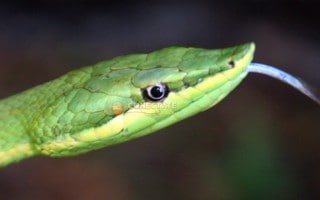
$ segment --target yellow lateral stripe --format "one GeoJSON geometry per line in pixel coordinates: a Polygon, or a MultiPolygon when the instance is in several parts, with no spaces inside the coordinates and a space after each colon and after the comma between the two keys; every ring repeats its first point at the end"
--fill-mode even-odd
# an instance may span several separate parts
{"type": "Polygon", "coordinates": [[[0,152],[0,163],[1,163],[0,167],[4,166],[7,164],[12,162],[12,160],[17,161],[18,161],[26,157],[29,157],[36,154],[30,144],[24,144],[17,146],[6,151],[4,151],[0,152]]]}

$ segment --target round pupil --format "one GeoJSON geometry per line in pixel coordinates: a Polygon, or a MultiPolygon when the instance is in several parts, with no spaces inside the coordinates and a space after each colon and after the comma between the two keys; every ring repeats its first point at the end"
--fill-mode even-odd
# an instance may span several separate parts
{"type": "Polygon", "coordinates": [[[153,98],[159,98],[163,96],[164,92],[164,88],[159,86],[155,86],[153,87],[152,87],[150,92],[153,98]]]}
{"type": "Polygon", "coordinates": [[[152,101],[159,101],[163,99],[168,95],[169,91],[168,87],[164,84],[160,83],[152,86],[147,87],[143,92],[143,95],[147,98],[152,101]]]}

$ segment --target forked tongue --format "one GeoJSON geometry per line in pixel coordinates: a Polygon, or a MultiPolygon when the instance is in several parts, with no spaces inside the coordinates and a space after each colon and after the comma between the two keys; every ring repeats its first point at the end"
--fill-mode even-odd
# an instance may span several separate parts
{"type": "Polygon", "coordinates": [[[306,83],[306,82],[301,79],[295,77],[281,70],[271,66],[263,64],[257,63],[250,63],[250,64],[247,69],[248,72],[258,73],[266,75],[272,77],[281,81],[289,85],[290,85],[313,100],[320,105],[320,94],[319,90],[306,83]]]}

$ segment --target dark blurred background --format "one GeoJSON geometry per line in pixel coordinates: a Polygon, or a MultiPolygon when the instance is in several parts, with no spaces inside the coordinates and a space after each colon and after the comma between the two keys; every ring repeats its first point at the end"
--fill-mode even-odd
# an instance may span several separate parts
{"type": "MultiPolygon", "coordinates": [[[[132,141],[75,157],[56,159],[40,157],[29,159],[0,170],[0,199],[62,199],[155,200],[172,199],[195,200],[235,200],[288,199],[299,200],[320,199],[320,107],[309,99],[293,89],[273,79],[258,74],[250,74],[242,84],[223,101],[212,109],[151,135],[132,141]]],[[[213,48],[225,47],[252,41],[256,42],[257,48],[255,61],[278,66],[282,69],[303,78],[319,88],[320,84],[320,27],[318,2],[309,0],[292,1],[276,0],[239,0],[180,2],[172,1],[157,3],[153,1],[142,1],[114,3],[95,1],[12,1],[8,3],[0,3],[0,97],[3,98],[59,76],[73,69],[119,55],[130,53],[147,52],[164,47],[174,45],[213,48]]]]}

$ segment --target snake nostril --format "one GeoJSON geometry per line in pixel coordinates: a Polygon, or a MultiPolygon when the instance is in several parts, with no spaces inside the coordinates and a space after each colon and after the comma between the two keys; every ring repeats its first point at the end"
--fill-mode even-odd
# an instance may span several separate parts
{"type": "Polygon", "coordinates": [[[230,67],[230,68],[234,68],[235,67],[235,63],[234,60],[230,60],[228,63],[230,67]]]}

